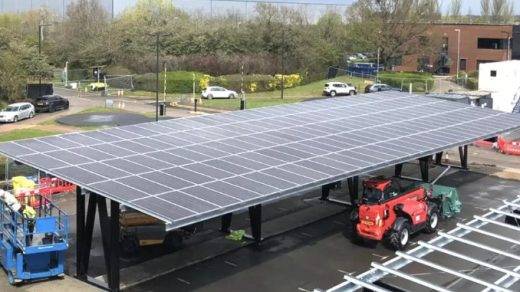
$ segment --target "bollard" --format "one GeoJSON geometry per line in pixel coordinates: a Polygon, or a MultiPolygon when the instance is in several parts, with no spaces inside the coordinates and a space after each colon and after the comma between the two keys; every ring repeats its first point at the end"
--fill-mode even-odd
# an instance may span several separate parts
{"type": "Polygon", "coordinates": [[[194,112],[197,112],[198,101],[197,97],[195,100],[194,98],[194,112]]]}
{"type": "Polygon", "coordinates": [[[241,98],[240,101],[240,110],[245,110],[246,108],[246,100],[243,98],[241,98]]]}

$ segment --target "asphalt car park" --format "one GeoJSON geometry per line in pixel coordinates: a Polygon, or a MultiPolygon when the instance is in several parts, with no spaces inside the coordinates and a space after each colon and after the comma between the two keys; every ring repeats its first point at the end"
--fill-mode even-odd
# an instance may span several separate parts
{"type": "MultiPolygon", "coordinates": [[[[128,291],[223,291],[227,290],[254,291],[312,291],[317,288],[325,289],[342,282],[342,275],[346,273],[359,273],[369,269],[371,261],[382,262],[393,257],[394,252],[381,244],[374,246],[357,245],[351,241],[350,234],[351,227],[347,221],[348,209],[307,225],[265,240],[259,247],[249,246],[179,270],[133,287],[128,291]]],[[[454,170],[439,180],[439,184],[458,187],[463,204],[462,213],[455,218],[440,223],[440,230],[448,230],[456,226],[457,222],[468,221],[474,214],[482,214],[487,208],[500,205],[500,199],[508,199],[518,194],[519,181],[503,179],[476,172],[454,170]]],[[[418,240],[427,241],[436,235],[420,233],[412,237],[411,248],[415,246],[418,240]]],[[[299,198],[290,201],[306,202],[309,208],[322,208],[325,203],[299,198]]],[[[444,274],[440,272],[426,275],[439,283],[443,283],[453,280],[443,278],[444,274]]],[[[416,170],[413,165],[408,165],[406,172],[410,175],[416,174],[416,170]]],[[[344,199],[345,189],[336,190],[335,195],[344,199]]],[[[276,209],[288,203],[282,202],[269,206],[269,209],[276,209]]],[[[443,170],[439,167],[431,172],[438,175],[443,170]]],[[[306,199],[317,196],[317,192],[308,194],[306,199]]],[[[401,284],[398,280],[392,278],[392,283],[397,286],[401,284]]],[[[440,261],[453,261],[453,258],[444,258],[440,261]]],[[[298,226],[296,218],[293,223],[298,226]]]]}
{"type": "MultiPolygon", "coordinates": [[[[231,249],[222,248],[228,240],[219,232],[220,220],[216,219],[205,222],[203,231],[185,242],[185,249],[178,252],[178,261],[172,262],[164,250],[153,246],[143,249],[139,254],[121,259],[121,275],[124,279],[132,267],[140,271],[137,278],[126,283],[127,291],[245,291],[311,291],[316,288],[325,289],[341,282],[345,273],[359,273],[368,269],[372,261],[382,262],[393,257],[394,252],[382,244],[375,246],[354,244],[350,237],[349,209],[318,200],[321,190],[315,190],[290,199],[267,205],[264,211],[265,240],[258,246],[242,243],[231,249]],[[153,270],[143,270],[144,264],[154,260],[153,270]],[[310,214],[321,214],[313,219],[310,214]]],[[[487,208],[499,205],[501,200],[519,195],[520,181],[503,179],[487,173],[452,169],[439,180],[439,184],[456,187],[463,203],[462,212],[455,218],[440,222],[440,230],[449,230],[459,222],[465,222],[474,215],[482,214],[487,208]]],[[[56,198],[58,202],[71,216],[71,247],[67,259],[67,273],[72,276],[75,272],[75,196],[63,195],[56,198]]],[[[91,258],[91,271],[93,277],[102,277],[105,273],[100,231],[96,223],[91,258]]],[[[232,224],[234,229],[247,229],[249,225],[247,212],[236,216],[232,224]]],[[[428,240],[435,235],[419,233],[413,237],[409,248],[413,248],[418,240],[428,240]]],[[[404,175],[417,176],[418,168],[416,164],[406,164],[404,175]]],[[[431,273],[424,276],[434,281],[448,282],[442,273],[431,273]]],[[[338,199],[345,200],[347,191],[344,183],[342,188],[334,191],[332,195],[338,199]]],[[[432,178],[438,176],[445,168],[437,167],[431,169],[432,178]]],[[[395,277],[384,280],[397,286],[401,284],[395,277]]],[[[375,174],[391,175],[393,168],[375,174]]],[[[485,273],[482,269],[476,269],[474,273],[485,273]]],[[[454,261],[450,257],[440,261],[454,261]]],[[[411,273],[422,273],[419,269],[411,273]]]]}

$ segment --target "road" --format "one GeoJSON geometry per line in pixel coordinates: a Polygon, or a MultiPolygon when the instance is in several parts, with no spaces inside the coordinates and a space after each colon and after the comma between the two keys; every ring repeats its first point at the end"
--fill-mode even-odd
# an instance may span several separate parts
{"type": "MultiPolygon", "coordinates": [[[[0,124],[0,132],[6,132],[17,129],[22,129],[36,127],[42,128],[41,122],[42,123],[49,120],[53,120],[62,116],[74,114],[95,107],[105,107],[105,99],[109,98],[113,100],[115,105],[125,110],[142,114],[147,114],[155,112],[155,108],[151,101],[143,100],[135,100],[122,98],[102,97],[98,94],[86,93],[82,93],[79,97],[77,91],[63,88],[55,88],[55,93],[69,99],[70,105],[69,110],[52,113],[44,113],[38,114],[32,119],[24,120],[14,124],[0,124]]],[[[169,117],[176,118],[190,115],[190,111],[185,109],[167,108],[167,115],[169,117]]],[[[53,125],[52,127],[47,126],[44,128],[49,128],[67,131],[76,129],[57,125],[53,125]]]]}

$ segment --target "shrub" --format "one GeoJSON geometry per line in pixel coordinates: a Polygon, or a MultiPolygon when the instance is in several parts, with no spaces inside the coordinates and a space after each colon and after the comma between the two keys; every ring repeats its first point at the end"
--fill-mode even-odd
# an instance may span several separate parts
{"type": "MultiPolygon", "coordinates": [[[[193,84],[195,80],[195,88],[196,92],[201,92],[201,80],[206,76],[201,73],[197,72],[185,71],[175,71],[173,72],[166,72],[166,85],[167,83],[166,92],[169,93],[191,93],[193,90],[193,84]]],[[[156,91],[156,74],[152,73],[146,73],[148,74],[136,75],[134,79],[134,86],[136,90],[152,91],[156,91]]],[[[164,86],[164,73],[159,74],[159,86],[161,93],[164,86]]]]}
{"type": "Polygon", "coordinates": [[[302,78],[300,74],[296,74],[284,75],[278,74],[274,76],[273,84],[271,82],[270,87],[274,89],[274,88],[279,89],[281,88],[282,81],[282,77],[283,75],[284,88],[289,88],[293,87],[298,86],[302,83],[302,78]]]}
{"type": "Polygon", "coordinates": [[[384,72],[379,75],[380,83],[384,83],[396,88],[401,88],[404,90],[408,90],[410,82],[412,84],[414,92],[425,92],[427,88],[429,92],[434,84],[434,80],[431,75],[432,74],[427,73],[405,72],[394,73],[392,72],[384,72]]]}
{"type": "Polygon", "coordinates": [[[244,75],[242,80],[242,74],[234,74],[232,75],[224,75],[217,77],[213,77],[211,80],[211,85],[216,85],[220,86],[240,92],[243,84],[244,91],[249,93],[254,92],[267,91],[272,90],[271,84],[275,79],[270,75],[253,74],[251,75],[244,75]]]}

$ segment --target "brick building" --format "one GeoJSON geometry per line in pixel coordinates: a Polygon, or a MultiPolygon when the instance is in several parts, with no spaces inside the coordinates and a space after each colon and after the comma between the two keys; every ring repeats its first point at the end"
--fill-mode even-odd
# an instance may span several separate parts
{"type": "Polygon", "coordinates": [[[434,24],[428,33],[430,37],[438,39],[440,46],[437,54],[428,56],[419,54],[406,56],[399,60],[394,68],[395,71],[431,71],[453,75],[457,73],[457,61],[459,46],[459,34],[460,36],[460,71],[472,72],[478,70],[478,64],[483,63],[501,61],[509,59],[520,59],[520,25],[514,25],[463,24],[434,24]]]}

